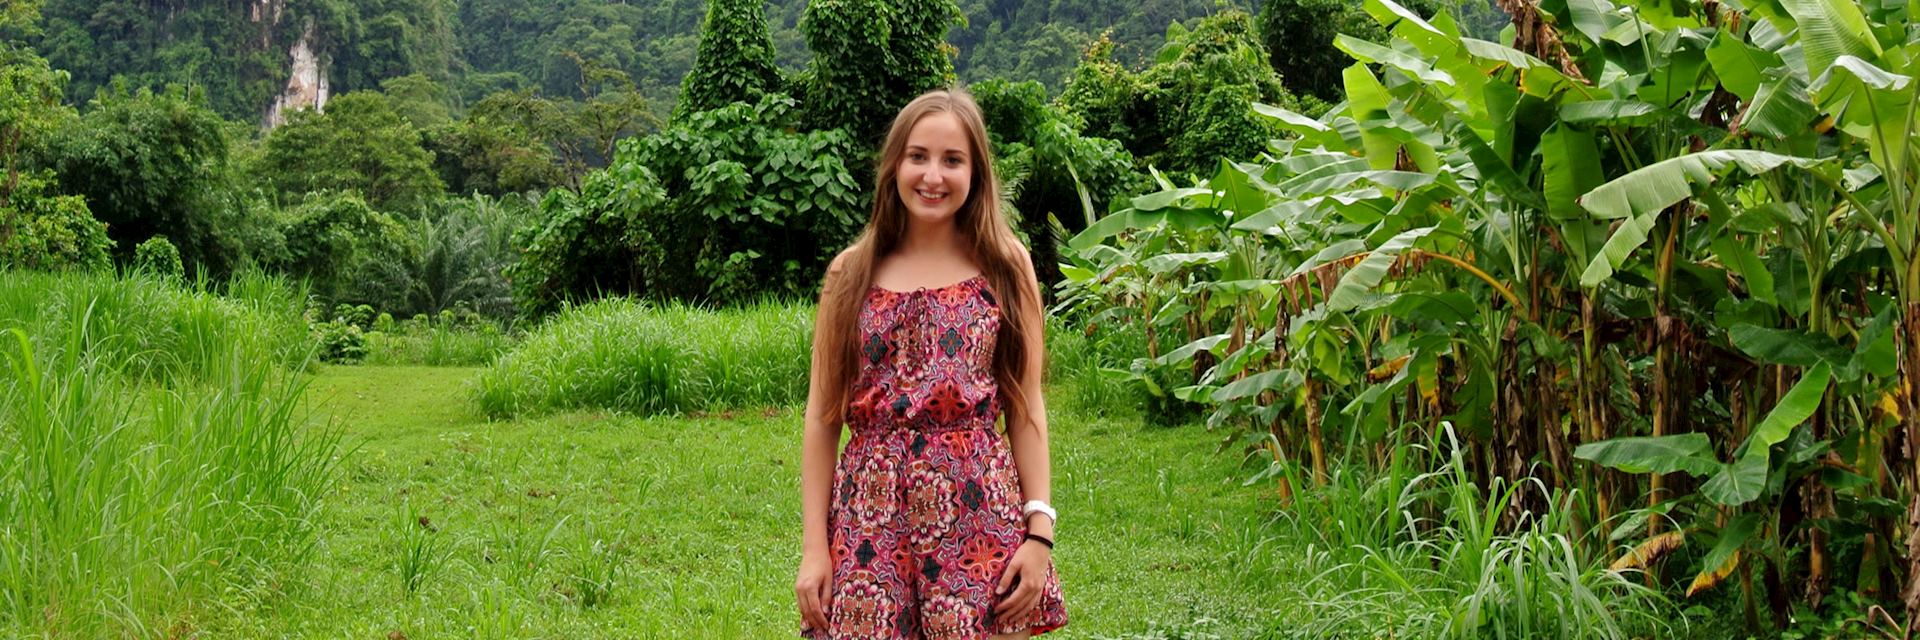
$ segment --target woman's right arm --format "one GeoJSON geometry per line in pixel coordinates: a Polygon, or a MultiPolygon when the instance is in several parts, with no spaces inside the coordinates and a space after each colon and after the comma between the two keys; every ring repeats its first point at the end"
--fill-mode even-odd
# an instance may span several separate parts
{"type": "Polygon", "coordinates": [[[803,422],[801,462],[801,488],[803,527],[802,556],[796,582],[796,596],[804,628],[825,631],[830,610],[832,563],[827,520],[841,424],[827,424],[828,403],[844,400],[844,395],[832,387],[837,383],[825,379],[825,359],[840,355],[830,339],[833,328],[825,326],[826,311],[843,279],[844,254],[833,260],[826,275],[816,317],[811,360],[809,392],[803,422]]]}

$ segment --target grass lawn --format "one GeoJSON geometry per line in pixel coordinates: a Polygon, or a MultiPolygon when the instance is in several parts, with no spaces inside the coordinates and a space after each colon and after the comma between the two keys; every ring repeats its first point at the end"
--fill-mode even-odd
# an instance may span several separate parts
{"type": "MultiPolygon", "coordinates": [[[[235,595],[228,610],[210,611],[204,621],[208,637],[273,638],[796,638],[791,584],[799,550],[799,408],[757,410],[731,415],[643,418],[586,412],[507,422],[486,422],[466,396],[477,369],[361,366],[324,368],[310,389],[314,421],[332,420],[343,432],[346,451],[338,481],[318,517],[321,534],[309,572],[235,595]]],[[[1217,437],[1197,427],[1159,429],[1056,412],[1052,413],[1055,505],[1063,515],[1057,553],[1072,622],[1052,638],[1259,637],[1292,614],[1288,584],[1301,578],[1271,543],[1272,497],[1234,480],[1244,475],[1232,454],[1215,454],[1217,437]]]]}

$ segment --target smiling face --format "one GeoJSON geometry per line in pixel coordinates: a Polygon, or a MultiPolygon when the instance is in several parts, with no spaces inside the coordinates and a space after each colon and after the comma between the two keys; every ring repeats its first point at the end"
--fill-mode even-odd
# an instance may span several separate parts
{"type": "Polygon", "coordinates": [[[965,203],[970,192],[973,167],[972,148],[965,130],[957,117],[948,112],[936,112],[921,118],[911,129],[900,162],[895,182],[900,198],[913,218],[922,223],[950,222],[965,203]]]}

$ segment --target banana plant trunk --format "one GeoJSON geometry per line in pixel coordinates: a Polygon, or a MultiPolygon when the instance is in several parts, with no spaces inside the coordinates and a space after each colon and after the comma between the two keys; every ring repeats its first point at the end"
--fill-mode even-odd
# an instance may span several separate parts
{"type": "Polygon", "coordinates": [[[1309,375],[1306,380],[1305,399],[1305,406],[1313,479],[1315,486],[1326,486],[1328,478],[1328,469],[1322,431],[1322,412],[1320,406],[1319,383],[1309,375]]]}
{"type": "MultiPolygon", "coordinates": [[[[1610,438],[1603,419],[1604,379],[1596,345],[1598,326],[1595,318],[1594,291],[1589,289],[1582,292],[1581,299],[1582,347],[1579,365],[1577,423],[1580,427],[1583,442],[1599,442],[1610,438]]],[[[1586,464],[1590,473],[1587,484],[1592,490],[1598,523],[1610,522],[1613,514],[1612,475],[1609,469],[1601,465],[1586,464]]]]}
{"type": "Polygon", "coordinates": [[[1901,413],[1901,428],[1904,438],[1900,458],[1906,467],[1910,502],[1907,517],[1907,574],[1903,597],[1907,613],[1907,626],[1911,631],[1920,621],[1920,465],[1915,462],[1916,454],[1920,454],[1920,300],[1904,305],[1899,335],[1901,382],[1895,393],[1901,413]]]}
{"type": "MultiPolygon", "coordinates": [[[[1655,295],[1655,321],[1654,326],[1655,358],[1653,366],[1651,419],[1653,437],[1669,436],[1673,397],[1673,341],[1676,321],[1668,312],[1668,286],[1673,266],[1673,255],[1679,224],[1672,222],[1688,203],[1683,201],[1661,219],[1663,241],[1659,249],[1655,295]]],[[[1652,473],[1649,479],[1648,508],[1655,509],[1661,503],[1665,489],[1665,477],[1659,473],[1652,473]]],[[[1648,537],[1660,534],[1661,517],[1648,518],[1648,537]]]]}

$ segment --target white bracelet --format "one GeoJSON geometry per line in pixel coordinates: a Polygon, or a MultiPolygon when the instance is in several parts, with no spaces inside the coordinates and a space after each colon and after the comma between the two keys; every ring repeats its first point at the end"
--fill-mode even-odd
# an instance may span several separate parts
{"type": "Polygon", "coordinates": [[[1036,513],[1046,514],[1052,522],[1057,523],[1057,513],[1049,504],[1043,501],[1033,500],[1025,503],[1022,507],[1022,519],[1026,520],[1036,513]]]}

